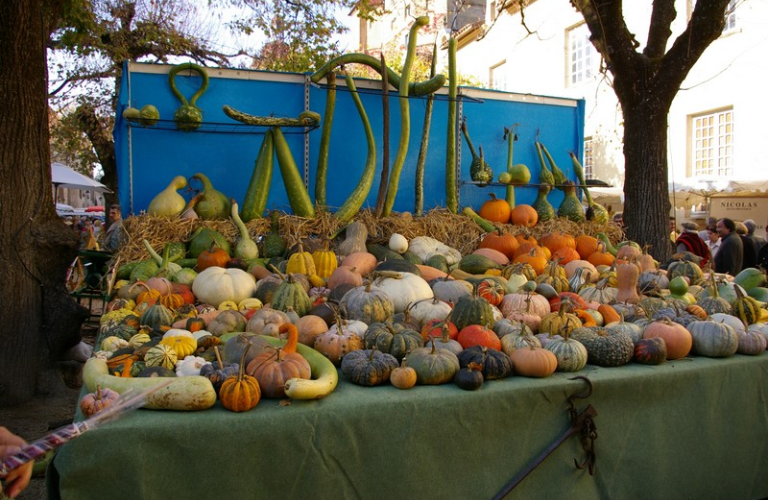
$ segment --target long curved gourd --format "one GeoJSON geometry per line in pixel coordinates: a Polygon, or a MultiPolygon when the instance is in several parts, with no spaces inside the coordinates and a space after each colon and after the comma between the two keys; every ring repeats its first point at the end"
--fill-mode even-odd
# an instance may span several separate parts
{"type": "Polygon", "coordinates": [[[273,127],[280,126],[314,127],[320,124],[321,117],[318,113],[311,111],[305,111],[299,114],[298,118],[265,116],[258,116],[249,114],[235,109],[225,104],[222,109],[227,116],[235,120],[248,125],[273,127]]]}
{"type": "Polygon", "coordinates": [[[458,212],[457,184],[456,161],[456,125],[457,117],[456,113],[458,81],[456,63],[457,40],[452,36],[448,41],[448,62],[449,80],[448,121],[446,147],[446,165],[445,169],[446,187],[446,205],[449,211],[454,214],[458,212]]]}
{"type": "Polygon", "coordinates": [[[94,392],[99,385],[102,389],[108,388],[120,393],[133,389],[141,391],[155,387],[161,381],[170,381],[169,385],[157,391],[149,396],[143,408],[169,410],[181,410],[185,411],[202,410],[212,407],[215,403],[217,398],[216,393],[211,383],[206,377],[200,376],[171,377],[162,379],[154,378],[124,378],[110,375],[105,361],[97,358],[90,358],[85,364],[83,370],[83,382],[89,391],[94,392]]]}
{"type": "Polygon", "coordinates": [[[327,191],[326,186],[331,132],[333,119],[335,113],[336,93],[336,73],[332,71],[326,76],[327,86],[327,90],[325,112],[325,118],[322,129],[318,155],[318,160],[316,173],[315,194],[315,204],[318,209],[324,209],[327,203],[326,195],[327,191]]]}
{"type": "MultiPolygon", "coordinates": [[[[313,380],[293,378],[287,381],[285,385],[285,393],[289,398],[305,400],[320,399],[330,394],[336,387],[338,383],[338,373],[336,368],[329,359],[312,348],[298,343],[297,352],[303,356],[310,365],[313,380]]],[[[275,337],[259,335],[274,347],[282,346],[285,342],[275,337]]]]}
{"type": "Polygon", "coordinates": [[[408,95],[411,69],[414,63],[417,41],[417,33],[419,28],[429,23],[429,16],[421,16],[415,19],[410,29],[406,56],[403,66],[399,90],[401,121],[400,136],[398,150],[392,166],[382,215],[387,216],[391,213],[398,190],[399,178],[404,164],[408,149],[410,136],[410,109],[408,95]]]}
{"type": "Polygon", "coordinates": [[[273,134],[270,129],[266,133],[256,159],[254,170],[247,189],[240,215],[241,219],[245,222],[262,217],[265,210],[272,178],[274,151],[273,134]]]}
{"type": "Polygon", "coordinates": [[[315,212],[302,178],[298,171],[296,164],[286,140],[280,128],[275,126],[272,130],[274,142],[275,151],[291,207],[296,216],[310,218],[315,216],[315,212]]]}
{"type": "MultiPolygon", "coordinates": [[[[310,80],[314,83],[318,83],[323,78],[332,71],[339,67],[349,64],[362,64],[370,67],[380,74],[383,72],[381,61],[375,57],[365,54],[357,53],[343,55],[336,58],[332,59],[310,76],[310,80]]],[[[424,96],[435,92],[444,86],[446,79],[445,75],[440,74],[429,80],[421,82],[408,82],[408,94],[414,96],[424,96]]],[[[388,82],[395,88],[400,90],[401,82],[401,77],[388,67],[387,74],[388,82]]]]}
{"type": "Polygon", "coordinates": [[[368,151],[366,162],[362,176],[358,184],[342,206],[338,209],[335,215],[340,221],[347,221],[353,218],[359,211],[370,190],[374,178],[376,163],[376,149],[375,140],[371,126],[363,105],[356,88],[352,77],[346,74],[345,79],[362,121],[366,136],[368,151]]]}
{"type": "MultiPolygon", "coordinates": [[[[427,98],[425,108],[425,114],[420,147],[416,165],[415,192],[415,198],[414,215],[419,216],[423,216],[423,186],[425,165],[429,142],[429,137],[434,99],[434,95],[430,94],[427,98]]],[[[437,49],[437,45],[433,43],[433,52],[430,70],[430,77],[434,77],[436,72],[437,49]]]]}
{"type": "Polygon", "coordinates": [[[209,78],[206,70],[202,67],[193,63],[184,63],[171,69],[169,73],[169,83],[172,93],[182,104],[173,115],[178,129],[186,131],[196,130],[201,125],[203,118],[202,110],[196,106],[196,101],[207,89],[209,82],[209,78]],[[184,70],[196,71],[202,78],[202,83],[200,87],[193,95],[188,102],[175,85],[175,75],[184,70]]]}

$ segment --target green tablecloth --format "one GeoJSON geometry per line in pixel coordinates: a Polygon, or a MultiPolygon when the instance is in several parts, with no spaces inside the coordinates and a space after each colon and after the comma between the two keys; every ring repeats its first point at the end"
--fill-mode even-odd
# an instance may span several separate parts
{"type": "MultiPolygon", "coordinates": [[[[548,379],[513,378],[486,383],[480,391],[465,392],[452,385],[398,390],[390,386],[363,388],[342,381],[336,391],[324,400],[280,406],[277,400],[262,400],[254,410],[238,415],[219,407],[196,413],[141,410],[64,445],[48,470],[49,498],[76,499],[269,498],[292,499],[490,499],[569,427],[567,397],[584,389],[584,383],[567,380],[573,374],[556,374],[548,379]]],[[[574,458],[584,458],[578,436],[571,438],[520,484],[507,498],[533,499],[544,498],[674,499],[751,499],[768,497],[768,354],[755,357],[736,356],[729,359],[692,358],[653,367],[633,364],[617,368],[588,367],[577,374],[589,377],[595,386],[592,396],[576,405],[580,409],[591,403],[597,411],[596,475],[574,468],[574,458]]]]}

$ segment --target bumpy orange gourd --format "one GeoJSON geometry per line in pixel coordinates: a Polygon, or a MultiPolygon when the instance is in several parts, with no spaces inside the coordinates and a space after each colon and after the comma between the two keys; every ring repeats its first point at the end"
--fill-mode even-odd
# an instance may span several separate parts
{"type": "Polygon", "coordinates": [[[498,222],[504,224],[509,222],[511,214],[511,209],[506,200],[497,198],[494,193],[490,193],[489,195],[491,199],[483,203],[478,213],[483,218],[492,222],[498,222]]]}
{"type": "Polygon", "coordinates": [[[303,356],[296,352],[296,348],[298,341],[298,330],[292,323],[284,323],[279,328],[279,332],[289,334],[285,346],[276,350],[266,349],[259,354],[248,364],[247,373],[256,378],[264,396],[270,398],[280,398],[285,396],[285,383],[292,378],[300,378],[309,379],[311,375],[311,369],[309,364],[303,356]]]}

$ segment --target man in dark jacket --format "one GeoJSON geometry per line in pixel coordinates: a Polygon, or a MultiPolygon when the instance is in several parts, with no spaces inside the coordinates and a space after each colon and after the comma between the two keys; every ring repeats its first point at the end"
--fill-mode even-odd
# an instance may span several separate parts
{"type": "Polygon", "coordinates": [[[717,221],[716,228],[721,240],[721,246],[714,259],[715,271],[719,273],[727,273],[734,276],[742,270],[743,256],[743,244],[741,239],[736,232],[736,227],[734,221],[728,218],[724,218],[717,221]]]}

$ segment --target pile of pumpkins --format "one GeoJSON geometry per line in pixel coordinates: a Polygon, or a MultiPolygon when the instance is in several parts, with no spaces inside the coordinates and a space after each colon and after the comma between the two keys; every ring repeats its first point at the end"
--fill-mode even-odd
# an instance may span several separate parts
{"type": "Polygon", "coordinates": [[[663,268],[634,242],[624,241],[614,246],[604,235],[593,236],[550,233],[537,239],[527,234],[488,232],[473,253],[465,255],[433,238],[420,236],[410,240],[392,233],[388,245],[368,243],[365,226],[353,221],[336,253],[323,246],[310,253],[299,244],[284,261],[254,261],[245,269],[227,266],[226,259],[199,271],[192,284],[183,285],[160,275],[121,286],[102,319],[94,353],[119,377],[203,375],[211,380],[224,407],[240,411],[254,407],[261,397],[283,398],[287,380],[316,378],[316,360],[308,364],[306,357],[318,352],[354,384],[372,386],[388,382],[402,390],[418,385],[453,383],[464,389],[477,389],[486,381],[512,376],[547,377],[556,371],[575,372],[589,364],[616,367],[631,362],[656,364],[690,355],[725,357],[738,353],[758,356],[766,350],[768,326],[766,275],[758,269],[747,269],[734,278],[702,271],[692,255],[682,254],[663,268]],[[288,334],[286,345],[263,339],[288,334]]]}

